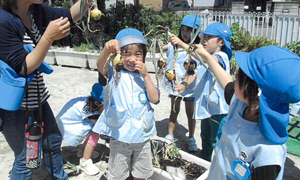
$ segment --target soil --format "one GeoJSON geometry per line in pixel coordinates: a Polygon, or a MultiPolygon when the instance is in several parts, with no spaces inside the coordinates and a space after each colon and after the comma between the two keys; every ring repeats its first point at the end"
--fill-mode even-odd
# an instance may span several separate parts
{"type": "Polygon", "coordinates": [[[153,165],[158,168],[165,170],[167,166],[180,167],[183,169],[186,175],[186,180],[194,180],[196,179],[204,173],[207,169],[197,164],[189,162],[186,160],[181,158],[181,156],[178,151],[180,150],[173,144],[168,144],[165,142],[158,140],[151,140],[151,146],[154,157],[153,165]]]}

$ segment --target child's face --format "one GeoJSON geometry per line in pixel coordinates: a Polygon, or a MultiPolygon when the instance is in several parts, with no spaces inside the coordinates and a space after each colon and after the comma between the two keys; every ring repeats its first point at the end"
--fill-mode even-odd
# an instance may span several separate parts
{"type": "Polygon", "coordinates": [[[129,71],[135,71],[135,68],[134,70],[137,61],[142,61],[143,63],[143,52],[142,48],[141,48],[136,45],[129,45],[127,49],[128,50],[123,50],[121,53],[121,55],[124,60],[124,68],[128,70],[129,71]]]}
{"type": "Polygon", "coordinates": [[[181,26],[181,36],[184,41],[184,42],[189,43],[190,37],[192,30],[192,28],[185,26],[181,26]]]}
{"type": "Polygon", "coordinates": [[[204,34],[203,39],[203,44],[204,50],[205,48],[208,52],[212,53],[213,52],[219,52],[217,51],[216,51],[219,47],[219,51],[221,48],[224,44],[222,39],[221,39],[217,36],[210,35],[204,34]]]}

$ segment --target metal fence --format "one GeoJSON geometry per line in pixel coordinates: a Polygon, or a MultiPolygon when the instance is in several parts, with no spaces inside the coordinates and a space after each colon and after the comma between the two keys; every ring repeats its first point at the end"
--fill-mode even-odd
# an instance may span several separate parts
{"type": "Polygon", "coordinates": [[[300,41],[300,15],[290,15],[270,13],[252,13],[236,14],[232,14],[232,12],[227,12],[205,11],[200,12],[198,11],[191,11],[188,13],[197,14],[201,18],[203,22],[202,29],[203,31],[211,22],[221,22],[228,25],[229,27],[234,23],[239,22],[239,26],[245,31],[249,33],[253,38],[262,37],[266,37],[269,39],[275,40],[280,46],[284,46],[286,43],[290,43],[294,41],[300,41]]]}

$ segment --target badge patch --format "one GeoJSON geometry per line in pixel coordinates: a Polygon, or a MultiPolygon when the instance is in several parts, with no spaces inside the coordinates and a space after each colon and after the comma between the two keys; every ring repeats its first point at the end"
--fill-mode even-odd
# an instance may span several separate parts
{"type": "Polygon", "coordinates": [[[141,91],[138,96],[139,100],[139,101],[141,104],[145,104],[146,103],[148,99],[146,93],[143,91],[141,91]]]}

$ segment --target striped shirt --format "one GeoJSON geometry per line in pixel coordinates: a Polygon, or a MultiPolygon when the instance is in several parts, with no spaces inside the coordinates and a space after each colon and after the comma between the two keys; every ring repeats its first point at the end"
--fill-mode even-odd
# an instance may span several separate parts
{"type": "MultiPolygon", "coordinates": [[[[25,91],[25,96],[22,103],[21,108],[22,109],[26,109],[26,104],[27,104],[29,109],[36,109],[39,107],[38,104],[38,99],[40,98],[41,105],[46,102],[50,95],[46,86],[45,85],[42,73],[37,71],[34,77],[28,86],[28,97],[25,91]]],[[[31,37],[34,37],[36,43],[38,43],[41,37],[41,33],[36,27],[36,25],[32,15],[31,16],[32,24],[31,33],[31,37]],[[39,37],[37,38],[36,39],[35,37],[39,37]]],[[[29,34],[25,33],[23,43],[26,44],[30,44],[34,46],[34,43],[28,35],[29,34]]]]}

